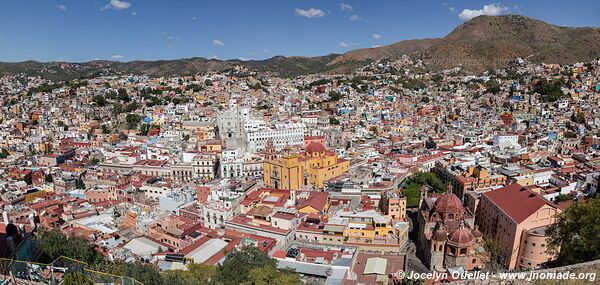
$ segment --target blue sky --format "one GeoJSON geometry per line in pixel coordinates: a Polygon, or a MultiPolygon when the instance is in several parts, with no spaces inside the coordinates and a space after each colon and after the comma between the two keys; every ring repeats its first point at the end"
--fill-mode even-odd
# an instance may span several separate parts
{"type": "Polygon", "coordinates": [[[128,61],[184,58],[198,56],[225,59],[263,59],[278,55],[293,55],[310,56],[344,52],[353,49],[388,44],[407,39],[442,37],[469,18],[481,14],[519,14],[543,20],[556,25],[600,27],[600,1],[510,1],[502,2],[480,1],[387,1],[380,0],[310,1],[267,0],[241,1],[223,0],[215,1],[149,0],[0,0],[0,61],[40,60],[45,61],[85,61],[99,59],[128,61]]]}

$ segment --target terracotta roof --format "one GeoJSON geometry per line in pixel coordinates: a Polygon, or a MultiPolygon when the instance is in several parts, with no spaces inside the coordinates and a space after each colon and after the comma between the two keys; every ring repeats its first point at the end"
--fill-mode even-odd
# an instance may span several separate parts
{"type": "Polygon", "coordinates": [[[309,196],[308,199],[302,200],[299,202],[298,209],[301,209],[305,207],[310,206],[314,209],[318,211],[324,211],[324,209],[326,205],[328,196],[329,196],[328,192],[322,192],[312,191],[309,196]]]}
{"type": "Polygon", "coordinates": [[[522,222],[533,214],[545,205],[549,205],[552,207],[556,208],[556,206],[548,202],[538,194],[516,183],[514,183],[504,187],[483,193],[489,200],[505,213],[513,220],[518,223],[522,222]]]}
{"type": "Polygon", "coordinates": [[[455,214],[464,211],[461,200],[453,193],[448,192],[448,193],[443,194],[440,198],[436,199],[434,206],[436,212],[443,213],[453,213],[455,214]]]}
{"type": "Polygon", "coordinates": [[[317,142],[312,142],[306,147],[306,151],[309,153],[318,153],[325,152],[326,150],[326,149],[321,143],[317,142]]]}

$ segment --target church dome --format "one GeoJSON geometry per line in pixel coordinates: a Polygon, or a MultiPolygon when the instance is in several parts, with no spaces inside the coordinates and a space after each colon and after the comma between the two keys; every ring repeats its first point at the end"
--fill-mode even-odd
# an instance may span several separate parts
{"type": "Polygon", "coordinates": [[[469,229],[463,228],[459,228],[451,233],[450,236],[450,242],[457,244],[460,246],[462,246],[470,244],[475,238],[469,229]]]}
{"type": "Polygon", "coordinates": [[[326,151],[326,149],[324,145],[318,142],[312,142],[306,147],[306,151],[309,153],[321,153],[326,151]]]}
{"type": "Polygon", "coordinates": [[[433,240],[438,241],[445,241],[447,237],[447,234],[445,230],[441,228],[438,228],[438,229],[434,231],[433,236],[433,240]]]}
{"type": "Polygon", "coordinates": [[[449,214],[455,214],[462,213],[464,210],[461,200],[453,193],[444,193],[441,197],[437,198],[434,204],[434,208],[435,212],[449,214]]]}

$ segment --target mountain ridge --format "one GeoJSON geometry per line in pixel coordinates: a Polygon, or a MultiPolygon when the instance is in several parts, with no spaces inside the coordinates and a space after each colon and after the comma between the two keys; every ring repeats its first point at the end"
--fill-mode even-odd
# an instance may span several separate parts
{"type": "Polygon", "coordinates": [[[406,54],[423,60],[428,68],[435,71],[460,66],[469,71],[478,71],[501,67],[517,57],[528,58],[533,61],[564,64],[590,60],[600,57],[600,29],[596,27],[563,27],[546,23],[540,20],[518,15],[503,15],[501,16],[478,16],[458,26],[443,38],[430,38],[406,40],[379,47],[356,49],[340,54],[331,53],[323,56],[275,56],[267,59],[242,61],[238,59],[223,60],[198,57],[168,60],[137,60],[124,62],[105,60],[98,60],[80,63],[27,61],[19,62],[0,62],[0,75],[13,74],[23,72],[48,78],[78,78],[102,74],[103,70],[157,76],[186,75],[210,71],[218,71],[238,65],[284,77],[318,73],[348,73],[356,68],[374,61],[387,59],[392,60],[406,54]]]}

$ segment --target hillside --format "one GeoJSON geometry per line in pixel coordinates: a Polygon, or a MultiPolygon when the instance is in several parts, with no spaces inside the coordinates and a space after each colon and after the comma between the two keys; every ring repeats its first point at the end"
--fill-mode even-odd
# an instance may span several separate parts
{"type": "Polygon", "coordinates": [[[502,66],[512,59],[519,57],[527,57],[534,62],[541,62],[565,64],[591,60],[600,56],[600,28],[581,28],[561,27],[549,24],[542,21],[515,15],[507,15],[505,16],[479,16],[459,26],[435,45],[423,51],[423,58],[433,69],[443,69],[462,66],[469,70],[478,71],[502,66]]]}
{"type": "Polygon", "coordinates": [[[353,50],[340,55],[336,54],[314,57],[290,57],[278,56],[263,60],[253,60],[249,61],[208,59],[199,57],[186,59],[151,61],[134,61],[126,62],[104,61],[94,61],[83,63],[67,63],[55,62],[45,63],[30,61],[15,63],[0,63],[0,75],[13,74],[23,72],[55,80],[65,80],[102,74],[123,73],[148,74],[152,76],[185,75],[225,69],[238,65],[249,67],[261,72],[268,72],[276,76],[287,77],[315,73],[347,73],[372,61],[397,58],[405,54],[422,59],[433,70],[446,69],[461,66],[470,71],[479,71],[503,66],[508,62],[518,57],[527,58],[534,62],[560,63],[560,64],[591,60],[600,56],[600,28],[583,28],[561,27],[538,20],[516,15],[503,16],[480,16],[462,24],[445,37],[440,39],[429,39],[407,40],[385,46],[353,50]]]}

